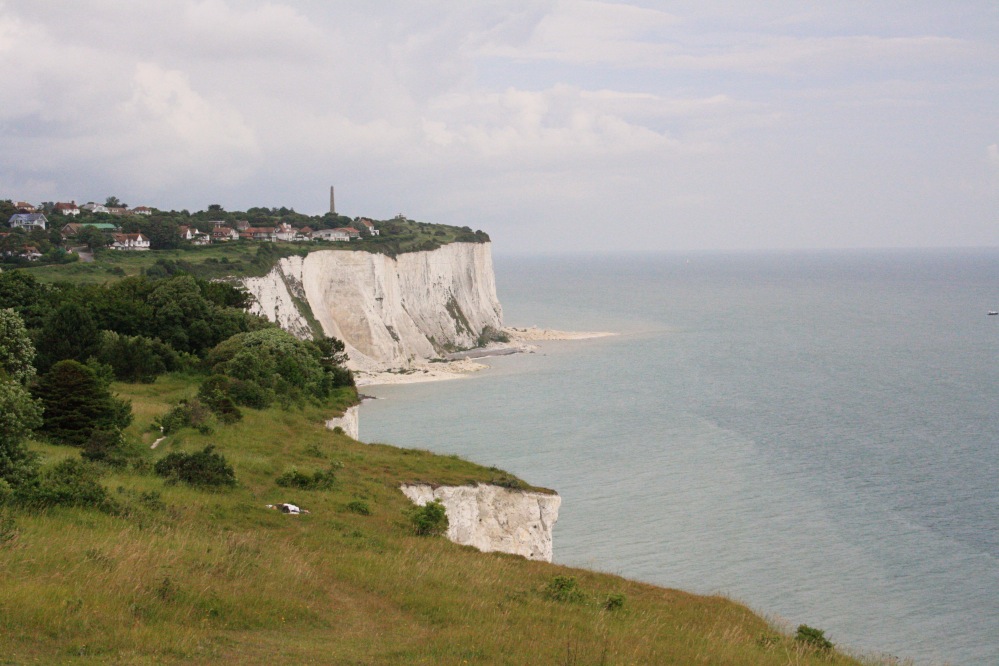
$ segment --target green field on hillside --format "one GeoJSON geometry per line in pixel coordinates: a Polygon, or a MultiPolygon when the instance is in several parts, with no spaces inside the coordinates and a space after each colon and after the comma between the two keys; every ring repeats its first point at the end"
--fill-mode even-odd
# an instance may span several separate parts
{"type": "MultiPolygon", "coordinates": [[[[778,631],[745,607],[721,597],[704,597],[633,582],[617,577],[458,546],[440,537],[415,536],[408,514],[412,506],[397,488],[402,483],[460,484],[519,481],[501,472],[453,457],[356,441],[323,427],[328,408],[246,409],[242,421],[207,434],[184,428],[150,449],[160,434],[151,424],[181,399],[196,394],[195,379],[166,374],[148,385],[115,384],[115,391],[131,400],[136,419],[126,433],[139,455],[127,469],[105,469],[101,480],[117,506],[110,512],[87,508],[0,509],[0,663],[98,663],[577,664],[860,664],[838,653],[825,653],[778,631]],[[195,452],[213,443],[236,470],[236,488],[212,492],[165,480],[151,472],[152,463],[175,451],[195,452]],[[275,479],[293,468],[305,473],[338,467],[331,490],[301,490],[278,486],[275,479]],[[309,515],[285,515],[264,506],[289,501],[309,510],[309,515]]],[[[33,442],[46,463],[79,455],[79,449],[33,442]]],[[[352,389],[342,389],[338,399],[343,408],[357,399],[352,389]]]]}

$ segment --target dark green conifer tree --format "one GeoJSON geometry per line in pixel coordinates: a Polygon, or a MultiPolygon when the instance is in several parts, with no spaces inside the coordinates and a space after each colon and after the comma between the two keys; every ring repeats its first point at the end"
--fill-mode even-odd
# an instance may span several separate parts
{"type": "Polygon", "coordinates": [[[115,398],[106,384],[102,382],[91,368],[70,359],[57,362],[46,374],[41,376],[33,391],[44,407],[43,422],[40,432],[46,435],[54,442],[79,446],[84,445],[95,429],[125,429],[132,421],[131,403],[115,398]]]}

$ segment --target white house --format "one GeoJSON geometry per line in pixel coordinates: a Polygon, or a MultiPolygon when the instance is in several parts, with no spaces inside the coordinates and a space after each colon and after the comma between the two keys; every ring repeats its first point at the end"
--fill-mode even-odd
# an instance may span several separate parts
{"type": "Polygon", "coordinates": [[[54,211],[66,216],[76,216],[80,215],[80,208],[74,202],[68,203],[59,202],[54,205],[54,211]]]}
{"type": "Polygon", "coordinates": [[[150,250],[150,242],[142,233],[136,233],[132,234],[112,234],[113,242],[110,248],[121,250],[150,250]]]}
{"type": "Polygon", "coordinates": [[[8,224],[12,228],[21,228],[29,231],[35,228],[45,229],[48,221],[43,213],[16,213],[10,217],[8,224]]]}
{"type": "Polygon", "coordinates": [[[312,239],[315,240],[343,242],[349,242],[350,236],[348,232],[343,229],[323,229],[312,232],[312,239]]]}
{"type": "Polygon", "coordinates": [[[358,221],[362,228],[367,233],[372,236],[379,236],[379,230],[375,228],[374,221],[368,218],[359,218],[358,221]]]}
{"type": "Polygon", "coordinates": [[[230,227],[224,226],[215,226],[211,234],[211,240],[215,242],[225,242],[239,239],[239,232],[230,227]]]}
{"type": "Polygon", "coordinates": [[[107,213],[110,211],[106,206],[92,202],[89,202],[80,207],[84,210],[93,213],[107,213]]]}
{"type": "Polygon", "coordinates": [[[132,213],[138,215],[150,216],[152,213],[152,209],[148,207],[144,206],[139,206],[132,209],[132,213]]]}
{"type": "Polygon", "coordinates": [[[297,230],[289,224],[285,223],[282,223],[275,227],[273,236],[276,240],[285,241],[293,241],[297,232],[297,230]]]}

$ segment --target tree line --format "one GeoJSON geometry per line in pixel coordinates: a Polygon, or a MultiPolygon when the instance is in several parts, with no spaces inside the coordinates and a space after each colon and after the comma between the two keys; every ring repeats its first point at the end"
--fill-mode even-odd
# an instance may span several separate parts
{"type": "Polygon", "coordinates": [[[342,388],[354,386],[342,341],[331,338],[300,340],[263,318],[246,312],[247,294],[230,285],[181,274],[159,279],[146,276],[127,278],[105,286],[41,283],[24,270],[0,272],[0,503],[44,504],[73,502],[97,492],[93,472],[75,463],[43,471],[25,443],[31,437],[82,448],[83,459],[106,464],[127,464],[128,448],[122,432],[132,421],[131,403],[113,394],[112,382],[151,382],[166,372],[188,373],[200,383],[199,395],[163,417],[164,424],[207,428],[240,419],[243,408],[261,409],[276,403],[286,408],[307,402],[322,404],[342,388]]]}

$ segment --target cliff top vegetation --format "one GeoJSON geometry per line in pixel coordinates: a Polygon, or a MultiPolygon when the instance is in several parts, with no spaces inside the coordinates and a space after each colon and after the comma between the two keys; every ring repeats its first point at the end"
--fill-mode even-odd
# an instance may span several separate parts
{"type": "MultiPolygon", "coordinates": [[[[0,232],[0,268],[30,268],[40,279],[102,282],[151,270],[154,277],[180,270],[209,279],[227,276],[239,277],[265,274],[279,257],[304,254],[321,249],[369,251],[394,256],[408,252],[431,250],[453,242],[489,242],[489,235],[470,228],[414,221],[400,215],[384,221],[329,213],[318,216],[304,215],[286,207],[274,208],[256,207],[243,211],[225,211],[220,205],[212,205],[200,212],[148,210],[148,214],[121,215],[81,209],[77,216],[65,216],[50,209],[47,228],[7,229],[0,232]],[[119,234],[141,234],[150,251],[120,249],[129,242],[119,234]],[[325,231],[346,228],[350,241],[317,240],[325,231]],[[80,260],[80,249],[94,258],[94,262],[80,260]],[[232,238],[214,232],[220,228],[232,232],[232,238]]],[[[18,210],[9,199],[0,201],[0,221],[5,221],[18,210]]]]}

